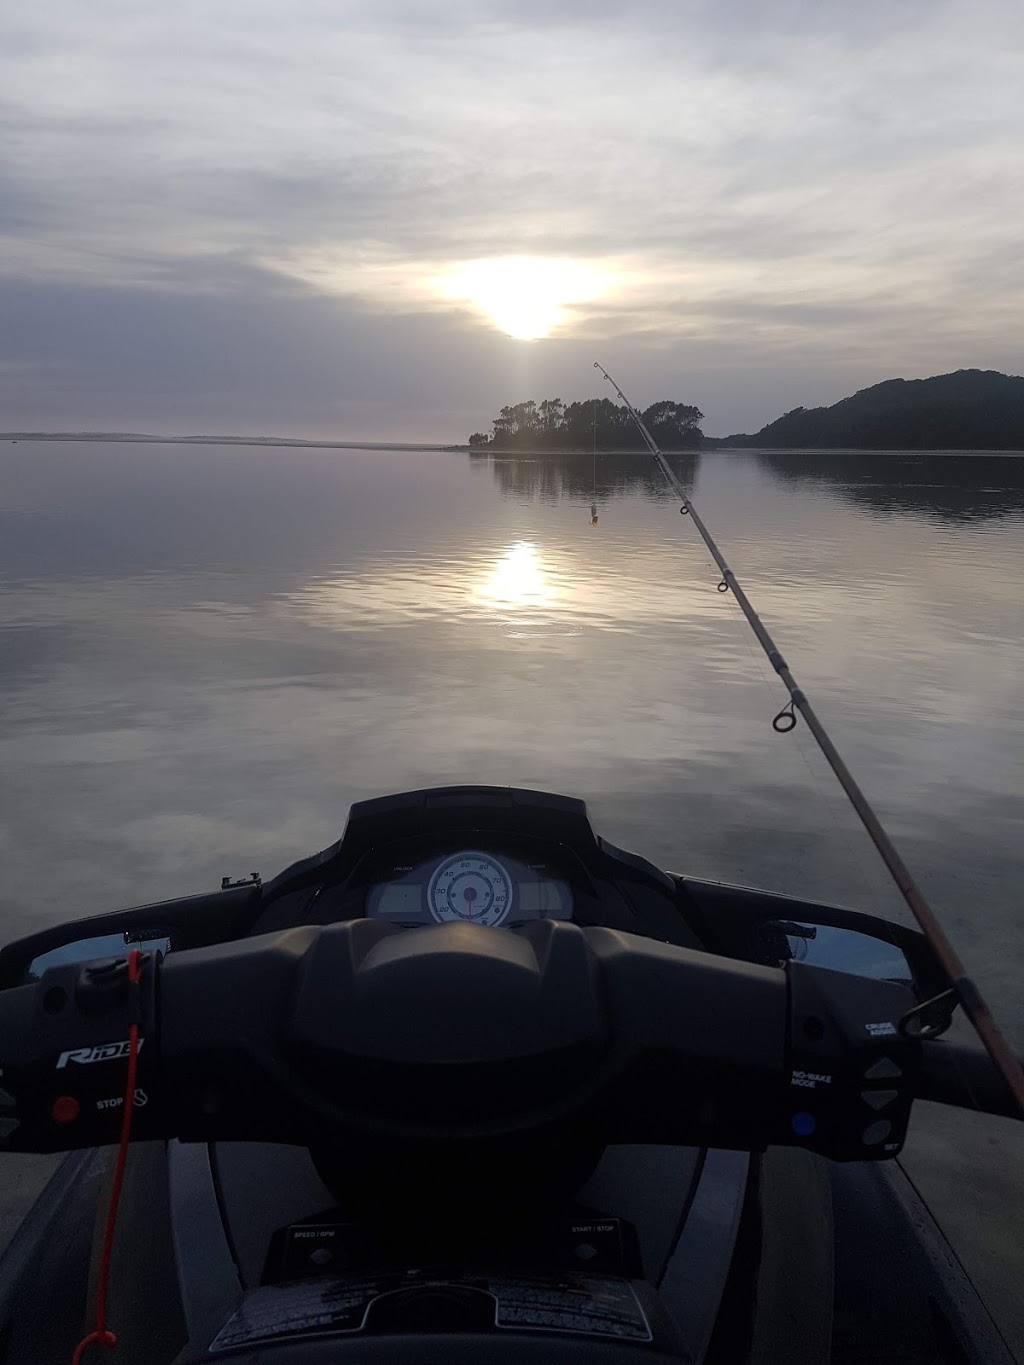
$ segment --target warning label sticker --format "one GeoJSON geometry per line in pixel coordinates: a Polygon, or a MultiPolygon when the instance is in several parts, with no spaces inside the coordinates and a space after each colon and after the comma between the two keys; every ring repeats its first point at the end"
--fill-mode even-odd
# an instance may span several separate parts
{"type": "Polygon", "coordinates": [[[578,1335],[603,1336],[650,1342],[651,1334],[646,1317],[631,1284],[619,1279],[571,1274],[558,1278],[490,1277],[489,1287],[497,1302],[496,1325],[503,1328],[557,1331],[578,1335]]]}
{"type": "Polygon", "coordinates": [[[212,1352],[259,1341],[319,1331],[342,1332],[359,1331],[363,1325],[370,1303],[380,1294],[393,1287],[393,1275],[368,1278],[307,1280],[303,1282],[260,1287],[248,1294],[240,1307],[220,1331],[209,1347],[212,1352]]]}
{"type": "Polygon", "coordinates": [[[387,1295],[389,1299],[435,1286],[475,1290],[494,1305],[493,1327],[504,1330],[561,1332],[571,1335],[605,1337],[647,1342],[652,1339],[647,1319],[631,1285],[623,1279],[571,1273],[559,1276],[479,1275],[436,1275],[413,1271],[365,1276],[332,1277],[261,1287],[251,1292],[211,1343],[210,1352],[300,1335],[350,1333],[373,1328],[375,1302],[387,1295]]]}

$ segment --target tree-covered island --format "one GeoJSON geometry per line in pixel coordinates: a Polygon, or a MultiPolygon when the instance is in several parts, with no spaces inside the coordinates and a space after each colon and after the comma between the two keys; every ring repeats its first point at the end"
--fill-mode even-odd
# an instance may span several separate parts
{"type": "MultiPolygon", "coordinates": [[[[501,408],[490,435],[478,432],[469,437],[469,446],[474,449],[502,449],[589,450],[595,446],[602,450],[642,450],[646,448],[628,409],[604,398],[566,404],[559,397],[536,402],[532,400],[501,408]]],[[[659,447],[668,451],[698,449],[704,442],[700,424],[704,417],[698,407],[669,400],[662,400],[653,404],[640,414],[659,447]]]]}

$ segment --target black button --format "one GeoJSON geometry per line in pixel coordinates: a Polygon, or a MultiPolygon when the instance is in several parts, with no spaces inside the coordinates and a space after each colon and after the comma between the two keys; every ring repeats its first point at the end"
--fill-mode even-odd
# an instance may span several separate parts
{"type": "Polygon", "coordinates": [[[892,1124],[884,1119],[867,1126],[862,1135],[862,1140],[865,1145],[872,1146],[880,1144],[889,1136],[892,1130],[892,1124]]]}
{"type": "Polygon", "coordinates": [[[900,1068],[887,1057],[883,1057],[864,1072],[865,1080],[875,1080],[894,1079],[903,1075],[900,1068]]]}
{"type": "Polygon", "coordinates": [[[861,1092],[861,1099],[874,1110],[881,1110],[899,1098],[899,1092],[895,1090],[868,1090],[861,1092]]]}

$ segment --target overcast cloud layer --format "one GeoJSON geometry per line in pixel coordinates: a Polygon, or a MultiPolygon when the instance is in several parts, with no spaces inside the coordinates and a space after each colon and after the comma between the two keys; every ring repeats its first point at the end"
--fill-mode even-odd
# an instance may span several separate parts
{"type": "Polygon", "coordinates": [[[1020,372],[1024,298],[1023,8],[1011,0],[726,3],[485,2],[261,3],[257,0],[195,0],[170,6],[112,0],[52,0],[37,9],[23,0],[0,36],[0,427],[258,431],[341,438],[462,439],[505,402],[557,392],[568,400],[595,392],[591,359],[599,355],[642,404],[664,395],[700,404],[710,433],[754,428],[797,403],[829,402],[878,379],[977,366],[1020,372]],[[477,260],[511,256],[576,261],[607,281],[599,296],[570,306],[550,339],[515,342],[443,282],[477,260]]]}

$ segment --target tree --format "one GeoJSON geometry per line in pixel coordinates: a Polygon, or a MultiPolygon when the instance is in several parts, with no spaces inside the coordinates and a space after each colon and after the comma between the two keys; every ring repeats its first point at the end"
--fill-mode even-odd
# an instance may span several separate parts
{"type": "Polygon", "coordinates": [[[656,442],[670,446],[698,446],[702,437],[699,426],[704,416],[696,406],[679,404],[668,400],[661,400],[644,411],[641,415],[644,422],[656,442]]]}
{"type": "MultiPolygon", "coordinates": [[[[586,450],[595,445],[601,450],[642,450],[644,444],[627,408],[604,397],[566,404],[559,398],[545,398],[538,404],[532,400],[501,408],[499,415],[493,422],[493,434],[489,442],[479,432],[469,439],[471,445],[489,445],[493,448],[528,448],[541,445],[564,449],[586,450]]],[[[668,400],[662,400],[647,409],[642,417],[655,439],[668,450],[698,448],[703,438],[699,424],[704,416],[697,407],[668,400]]]]}
{"type": "Polygon", "coordinates": [[[538,408],[541,430],[548,436],[555,434],[560,430],[563,423],[564,414],[563,401],[559,398],[542,400],[538,408]]]}
{"type": "Polygon", "coordinates": [[[484,433],[477,432],[470,435],[468,442],[470,447],[476,447],[488,445],[490,438],[484,433]]]}
{"type": "Polygon", "coordinates": [[[535,402],[531,399],[513,406],[511,410],[513,429],[512,433],[519,443],[528,443],[529,439],[535,436],[539,428],[539,415],[535,402]]]}
{"type": "Polygon", "coordinates": [[[493,435],[492,439],[494,444],[508,444],[513,433],[513,424],[512,409],[504,405],[500,410],[499,417],[493,420],[493,435]]]}

